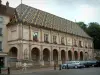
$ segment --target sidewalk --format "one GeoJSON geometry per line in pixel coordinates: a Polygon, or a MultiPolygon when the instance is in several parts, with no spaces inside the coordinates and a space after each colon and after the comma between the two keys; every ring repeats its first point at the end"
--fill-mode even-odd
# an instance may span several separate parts
{"type": "MultiPolygon", "coordinates": [[[[11,70],[11,75],[17,74],[16,75],[20,74],[29,73],[36,72],[47,71],[54,70],[54,67],[48,67],[50,68],[46,68],[34,69],[27,69],[26,71],[22,71],[22,69],[18,70],[11,70]]],[[[58,67],[57,68],[58,70],[58,67]]]]}

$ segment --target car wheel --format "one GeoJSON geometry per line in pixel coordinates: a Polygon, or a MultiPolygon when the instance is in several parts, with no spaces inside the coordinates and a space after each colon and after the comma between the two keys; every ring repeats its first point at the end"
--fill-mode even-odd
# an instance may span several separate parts
{"type": "Polygon", "coordinates": [[[75,70],[76,69],[79,67],[75,66],[75,70]]]}

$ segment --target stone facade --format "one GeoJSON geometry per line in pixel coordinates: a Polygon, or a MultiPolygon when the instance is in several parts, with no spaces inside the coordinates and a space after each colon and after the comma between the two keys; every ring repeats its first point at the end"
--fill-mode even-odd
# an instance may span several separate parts
{"type": "MultiPolygon", "coordinates": [[[[49,65],[53,66],[55,64],[59,64],[66,63],[66,61],[75,60],[88,60],[93,59],[93,41],[91,37],[89,36],[75,23],[62,18],[56,16],[42,11],[23,4],[22,5],[22,13],[19,12],[21,5],[19,5],[16,9],[15,16],[12,21],[8,24],[7,25],[8,36],[7,39],[8,40],[7,44],[8,44],[6,52],[8,52],[8,54],[11,62],[12,61],[17,61],[20,65],[20,62],[26,62],[30,61],[33,65],[40,65],[44,66],[45,65],[49,65]]],[[[16,66],[16,64],[13,64],[13,66],[16,66]]],[[[12,66],[12,63],[11,64],[12,66]]]]}

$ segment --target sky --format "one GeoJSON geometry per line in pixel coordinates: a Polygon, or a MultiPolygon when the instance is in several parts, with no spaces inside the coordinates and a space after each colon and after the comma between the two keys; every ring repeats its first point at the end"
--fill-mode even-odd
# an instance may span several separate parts
{"type": "MultiPolygon", "coordinates": [[[[50,13],[69,20],[76,22],[75,21],[77,22],[81,21],[86,23],[87,24],[91,22],[98,22],[100,25],[100,0],[22,0],[22,3],[28,5],[39,9],[50,13]]],[[[6,4],[7,1],[8,1],[10,6],[13,7],[17,7],[21,2],[21,0],[6,0],[2,0],[2,4],[6,4]]]]}

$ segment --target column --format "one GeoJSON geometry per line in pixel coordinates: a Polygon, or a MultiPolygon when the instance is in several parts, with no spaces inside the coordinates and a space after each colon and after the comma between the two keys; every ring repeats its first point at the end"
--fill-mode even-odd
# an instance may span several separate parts
{"type": "Polygon", "coordinates": [[[43,54],[43,50],[41,45],[40,57],[40,65],[43,66],[44,66],[43,54]]]}
{"type": "Polygon", "coordinates": [[[80,60],[80,51],[78,51],[78,60],[80,60]]]}
{"type": "Polygon", "coordinates": [[[74,51],[73,49],[72,52],[72,60],[75,60],[74,51]]]}
{"type": "Polygon", "coordinates": [[[18,25],[18,38],[20,41],[23,37],[23,28],[21,23],[19,24],[18,25]]]}
{"type": "Polygon", "coordinates": [[[31,27],[32,28],[30,24],[29,29],[29,60],[33,59],[31,57],[31,39],[32,41],[31,34],[31,29],[32,31],[31,27]]]}
{"type": "Polygon", "coordinates": [[[62,64],[61,57],[61,51],[59,51],[58,54],[58,64],[62,64]]]}
{"type": "Polygon", "coordinates": [[[8,67],[8,63],[7,60],[8,60],[6,55],[4,58],[4,67],[8,67]]]}
{"type": "Polygon", "coordinates": [[[65,64],[68,60],[68,53],[69,52],[65,51],[65,64]]]}
{"type": "Polygon", "coordinates": [[[17,61],[16,67],[21,67],[22,65],[22,61],[24,57],[23,54],[23,50],[21,42],[20,44],[19,42],[18,47],[17,57],[18,63],[17,61]]]}
{"type": "Polygon", "coordinates": [[[53,55],[53,50],[51,48],[50,57],[50,65],[53,66],[54,66],[53,55]]]}

